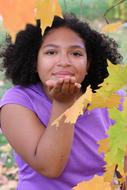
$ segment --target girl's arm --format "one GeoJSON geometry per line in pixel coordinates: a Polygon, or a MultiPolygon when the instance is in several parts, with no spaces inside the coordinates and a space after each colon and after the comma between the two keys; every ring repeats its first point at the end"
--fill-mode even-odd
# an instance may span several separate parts
{"type": "Polygon", "coordinates": [[[53,121],[72,105],[80,89],[80,85],[76,84],[69,79],[69,81],[63,80],[63,82],[58,82],[53,85],[49,84],[49,93],[53,99],[52,109],[51,114],[50,120],[47,128],[45,128],[38,118],[35,113],[28,109],[22,106],[14,104],[8,104],[4,106],[1,111],[1,124],[3,132],[12,146],[21,157],[33,168],[38,172],[48,177],[58,177],[66,166],[70,152],[73,140],[74,130],[74,126],[63,122],[65,118],[62,118],[60,122],[59,127],[55,128],[57,127],[51,125],[53,121]],[[59,88],[63,91],[58,93],[59,88]],[[73,93],[70,92],[72,88],[73,93]],[[64,99],[63,97],[64,93],[64,99]],[[62,99],[63,98],[63,102],[62,99]]]}

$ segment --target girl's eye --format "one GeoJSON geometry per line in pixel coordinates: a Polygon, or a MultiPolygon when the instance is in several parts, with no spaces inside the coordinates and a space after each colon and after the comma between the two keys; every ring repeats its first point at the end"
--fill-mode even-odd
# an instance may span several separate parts
{"type": "Polygon", "coordinates": [[[77,57],[81,56],[83,55],[79,52],[74,52],[71,54],[77,57]]]}
{"type": "Polygon", "coordinates": [[[45,53],[45,54],[50,55],[55,55],[57,52],[53,50],[51,50],[46,52],[45,53]]]}

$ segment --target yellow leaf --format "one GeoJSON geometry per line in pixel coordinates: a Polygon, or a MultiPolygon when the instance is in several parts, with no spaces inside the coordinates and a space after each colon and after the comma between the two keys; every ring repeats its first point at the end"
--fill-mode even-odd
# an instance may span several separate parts
{"type": "Polygon", "coordinates": [[[113,65],[109,60],[108,63],[108,68],[109,75],[100,86],[102,87],[96,91],[98,92],[92,95],[92,100],[91,104],[88,109],[91,110],[98,107],[101,108],[105,107],[110,108],[117,107],[120,103],[120,99],[121,99],[120,95],[116,94],[117,91],[127,85],[127,78],[126,80],[127,72],[127,65],[123,65],[117,64],[119,65],[113,65]]]}
{"type": "Polygon", "coordinates": [[[84,111],[84,108],[86,108],[88,104],[89,103],[91,102],[92,94],[92,89],[91,91],[90,87],[88,87],[86,92],[68,109],[59,117],[52,123],[52,125],[56,125],[56,127],[58,126],[60,121],[63,117],[64,116],[66,117],[65,121],[66,123],[70,123],[74,124],[76,121],[79,115],[82,115],[84,111]]]}
{"type": "Polygon", "coordinates": [[[110,108],[117,106],[121,103],[120,102],[121,97],[117,94],[113,94],[106,96],[105,94],[98,90],[98,92],[92,95],[92,100],[91,104],[88,109],[91,110],[95,108],[101,108],[105,107],[110,108]]]}
{"type": "Polygon", "coordinates": [[[71,190],[112,190],[111,185],[109,182],[104,182],[104,180],[103,176],[95,176],[94,178],[88,181],[85,181],[80,183],[75,187],[71,190]]]}
{"type": "Polygon", "coordinates": [[[124,114],[126,114],[126,118],[127,116],[127,97],[124,98],[123,106],[124,114]]]}
{"type": "Polygon", "coordinates": [[[58,0],[37,0],[35,8],[36,19],[40,19],[41,21],[41,25],[42,33],[44,33],[44,31],[47,26],[51,26],[55,15],[59,16],[59,17],[63,18],[62,13],[61,7],[60,6],[58,2],[58,0]]]}
{"type": "Polygon", "coordinates": [[[111,164],[113,165],[108,166],[110,165],[106,165],[106,169],[105,167],[106,170],[104,174],[104,181],[106,182],[110,182],[111,183],[113,181],[114,173],[116,165],[117,164],[111,164]]]}
{"type": "Polygon", "coordinates": [[[119,21],[111,24],[109,24],[105,25],[102,29],[102,32],[114,32],[118,30],[122,25],[122,22],[119,21]]]}
{"type": "Polygon", "coordinates": [[[109,60],[108,63],[108,69],[107,67],[109,74],[109,75],[104,81],[101,88],[97,91],[99,91],[105,94],[106,95],[107,95],[111,94],[115,92],[119,89],[123,88],[127,83],[127,77],[126,79],[127,71],[127,66],[126,64],[122,65],[120,64],[116,65],[112,64],[109,60]]]}

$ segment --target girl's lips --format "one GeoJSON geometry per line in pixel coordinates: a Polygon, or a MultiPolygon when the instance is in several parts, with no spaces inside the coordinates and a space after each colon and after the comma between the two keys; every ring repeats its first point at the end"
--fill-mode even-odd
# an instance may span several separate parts
{"type": "Polygon", "coordinates": [[[72,75],[67,75],[63,74],[65,75],[54,75],[58,78],[72,77],[70,76],[72,75]]]}
{"type": "Polygon", "coordinates": [[[75,75],[71,72],[65,71],[61,71],[53,73],[54,75],[58,76],[61,75],[59,76],[64,76],[69,75],[67,76],[71,76],[75,75]]]}
{"type": "Polygon", "coordinates": [[[54,76],[61,78],[63,78],[67,76],[71,77],[75,75],[69,72],[56,72],[58,73],[54,73],[54,76]]]}

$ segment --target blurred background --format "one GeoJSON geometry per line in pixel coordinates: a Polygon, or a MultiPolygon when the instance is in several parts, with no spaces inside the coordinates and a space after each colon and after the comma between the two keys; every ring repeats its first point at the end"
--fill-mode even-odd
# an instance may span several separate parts
{"type": "MultiPolygon", "coordinates": [[[[103,32],[113,38],[118,42],[119,46],[119,50],[123,56],[123,63],[127,65],[127,0],[101,0],[103,1],[95,0],[59,0],[60,3],[62,7],[63,12],[70,12],[74,13],[79,16],[82,20],[86,19],[85,20],[90,23],[90,25],[100,32],[103,32]]],[[[0,190],[11,190],[15,189],[16,184],[17,180],[17,170],[12,154],[12,150],[7,141],[0,131],[0,190]]],[[[4,75],[4,71],[2,67],[2,58],[0,58],[0,98],[1,98],[3,94],[8,88],[12,86],[11,82],[5,79],[4,75]]],[[[3,48],[6,48],[6,44],[5,40],[6,36],[6,32],[7,32],[3,25],[3,20],[0,13],[0,50],[1,52],[3,48]]],[[[8,10],[8,17],[11,13],[8,10]]],[[[28,2],[31,0],[27,0],[28,2]]]]}

